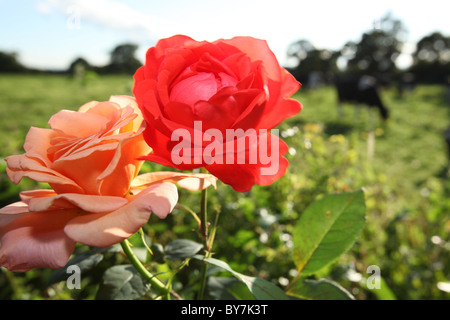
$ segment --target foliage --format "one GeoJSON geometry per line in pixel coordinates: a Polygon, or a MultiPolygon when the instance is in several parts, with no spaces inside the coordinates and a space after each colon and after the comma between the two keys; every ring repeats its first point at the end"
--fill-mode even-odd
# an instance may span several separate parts
{"type": "Polygon", "coordinates": [[[423,82],[432,83],[449,83],[450,65],[450,37],[444,35],[438,32],[435,32],[424,37],[417,43],[417,47],[413,55],[414,61],[411,71],[418,79],[422,79],[423,82]]]}
{"type": "Polygon", "coordinates": [[[18,55],[15,53],[0,52],[0,72],[23,72],[27,69],[18,61],[18,55]]]}
{"type": "Polygon", "coordinates": [[[383,74],[394,74],[396,71],[395,61],[402,51],[402,47],[405,29],[402,22],[388,13],[375,23],[373,30],[368,31],[363,34],[360,41],[356,44],[352,56],[348,62],[348,69],[352,72],[365,72],[372,75],[383,74]]]}
{"type": "Polygon", "coordinates": [[[112,73],[116,73],[133,75],[136,71],[142,64],[135,56],[135,53],[138,47],[137,45],[131,44],[122,44],[115,47],[111,54],[110,63],[106,66],[99,69],[99,72],[112,73]]]}
{"type": "MultiPolygon", "coordinates": [[[[375,110],[361,109],[358,114],[352,105],[345,105],[346,117],[338,118],[334,89],[325,87],[318,90],[300,91],[297,97],[305,107],[302,113],[279,126],[280,135],[290,147],[288,157],[290,165],[286,176],[268,187],[255,186],[249,193],[238,193],[220,182],[216,190],[208,190],[208,209],[213,222],[218,214],[218,228],[208,267],[209,278],[206,297],[242,299],[259,298],[251,288],[269,288],[297,299],[448,299],[449,294],[438,287],[438,283],[448,283],[450,278],[449,237],[450,184],[448,177],[448,162],[442,132],[448,125],[449,110],[444,101],[444,89],[438,86],[420,86],[400,99],[392,89],[381,92],[393,115],[388,124],[379,124],[375,110]],[[323,262],[310,270],[296,256],[296,252],[305,249],[301,240],[304,232],[318,230],[323,242],[340,244],[334,237],[351,233],[331,232],[345,226],[346,218],[362,220],[358,210],[339,210],[317,216],[311,210],[333,195],[346,196],[359,194],[364,189],[365,216],[364,229],[357,227],[351,240],[343,240],[338,254],[323,260],[318,258],[321,250],[311,253],[311,261],[323,262]],[[336,222],[327,230],[311,229],[302,225],[309,215],[313,219],[336,217],[336,222]],[[381,271],[381,289],[370,288],[370,266],[378,266],[381,271]]],[[[106,76],[92,79],[88,87],[63,76],[9,76],[0,76],[0,105],[9,112],[0,122],[2,138],[0,147],[1,157],[20,153],[29,125],[44,127],[48,116],[63,108],[76,109],[87,100],[107,100],[111,94],[130,94],[132,84],[128,77],[106,76]]],[[[123,291],[108,290],[119,282],[127,294],[138,292],[138,297],[153,298],[158,294],[141,283],[119,248],[90,248],[81,245],[76,248],[74,257],[83,268],[80,289],[69,289],[64,279],[70,274],[60,272],[59,276],[50,270],[37,269],[26,273],[12,273],[0,267],[0,299],[73,299],[120,298],[123,291]]],[[[185,298],[196,298],[204,259],[196,220],[182,207],[178,207],[164,221],[153,216],[143,230],[143,236],[136,235],[129,239],[136,256],[163,281],[171,281],[173,290],[185,298]],[[187,252],[186,246],[190,248],[189,254],[179,256],[179,252],[187,252]],[[148,255],[147,245],[153,253],[148,255]]],[[[6,179],[3,161],[0,179],[3,206],[14,201],[20,189],[36,187],[28,179],[16,187],[6,179]]],[[[180,203],[196,212],[200,211],[200,193],[180,189],[180,203]]],[[[144,171],[162,170],[160,165],[145,163],[144,171]]],[[[322,219],[316,224],[322,227],[322,219]]]]}
{"type": "Polygon", "coordinates": [[[449,84],[450,62],[450,37],[439,32],[433,32],[422,37],[416,44],[413,52],[409,52],[405,49],[410,44],[406,42],[407,29],[401,20],[389,12],[374,22],[372,28],[365,30],[359,39],[349,39],[340,49],[332,50],[325,48],[317,48],[309,39],[299,39],[290,44],[287,51],[289,70],[294,76],[298,80],[308,87],[318,79],[326,83],[331,83],[334,75],[342,73],[359,74],[367,74],[378,78],[381,84],[397,81],[399,85],[418,83],[423,84],[449,84]],[[410,55],[411,64],[407,66],[398,65],[399,58],[410,55]]]}

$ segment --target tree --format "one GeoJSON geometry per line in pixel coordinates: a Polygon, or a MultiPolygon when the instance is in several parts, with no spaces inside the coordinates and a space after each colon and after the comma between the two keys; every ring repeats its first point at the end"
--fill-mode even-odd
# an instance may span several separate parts
{"type": "Polygon", "coordinates": [[[326,80],[330,74],[337,71],[336,60],[338,56],[336,52],[326,49],[318,49],[308,40],[303,39],[295,42],[290,45],[287,52],[288,59],[294,67],[287,68],[296,79],[304,85],[307,85],[314,75],[320,75],[322,80],[326,80]]]}
{"type": "Polygon", "coordinates": [[[135,53],[138,47],[137,45],[131,44],[121,44],[116,47],[111,53],[110,64],[105,67],[104,70],[109,73],[117,73],[134,74],[138,68],[142,65],[140,61],[135,57],[135,53]]]}
{"type": "Polygon", "coordinates": [[[434,32],[429,35],[425,36],[417,43],[415,52],[413,54],[413,64],[410,70],[420,82],[441,83],[447,81],[450,74],[450,37],[445,36],[439,32],[434,32]]]}
{"type": "Polygon", "coordinates": [[[358,43],[349,43],[343,48],[347,50],[346,57],[343,53],[340,55],[347,59],[347,67],[349,72],[361,73],[365,73],[373,75],[392,74],[397,71],[395,62],[401,52],[402,47],[406,30],[401,21],[395,18],[389,13],[388,13],[375,24],[373,29],[364,33],[358,43]]]}
{"type": "Polygon", "coordinates": [[[17,59],[18,55],[16,53],[12,53],[0,52],[0,72],[22,72],[27,71],[27,68],[22,65],[17,59]]]}
{"type": "Polygon", "coordinates": [[[77,74],[83,73],[87,70],[93,69],[92,68],[92,67],[85,59],[80,57],[74,60],[69,67],[68,72],[70,74],[76,77],[77,74]]]}

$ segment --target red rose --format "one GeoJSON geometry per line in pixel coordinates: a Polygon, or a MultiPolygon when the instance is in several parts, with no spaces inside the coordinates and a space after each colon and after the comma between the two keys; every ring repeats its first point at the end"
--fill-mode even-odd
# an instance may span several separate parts
{"type": "Polygon", "coordinates": [[[145,159],[182,170],[190,170],[203,167],[223,182],[230,185],[237,191],[249,191],[254,184],[265,185],[270,184],[284,175],[288,165],[287,161],[283,156],[288,150],[287,145],[274,134],[269,131],[285,119],[298,113],[302,107],[298,101],[287,98],[299,90],[300,84],[285,69],[281,67],[265,41],[249,37],[239,37],[211,42],[199,42],[181,34],[160,41],[147,51],[145,65],[138,69],[134,77],[135,81],[133,93],[148,125],[144,135],[145,139],[153,150],[145,159]]]}

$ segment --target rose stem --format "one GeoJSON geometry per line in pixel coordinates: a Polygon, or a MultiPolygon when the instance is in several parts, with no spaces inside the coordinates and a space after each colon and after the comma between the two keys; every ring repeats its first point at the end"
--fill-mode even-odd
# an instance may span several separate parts
{"type": "MultiPolygon", "coordinates": [[[[207,227],[208,229],[207,214],[207,190],[206,188],[202,190],[201,199],[201,210],[200,214],[201,220],[201,227],[200,231],[204,242],[205,250],[205,258],[209,258],[210,254],[208,243],[208,232],[207,227]]],[[[206,284],[207,270],[208,264],[204,262],[201,278],[200,289],[198,299],[203,301],[206,284]]]]}
{"type": "Polygon", "coordinates": [[[127,256],[132,264],[141,275],[144,279],[150,283],[152,288],[153,288],[166,300],[170,300],[170,289],[166,287],[164,283],[147,270],[132,251],[127,239],[125,239],[120,243],[122,248],[124,252],[127,256]]]}

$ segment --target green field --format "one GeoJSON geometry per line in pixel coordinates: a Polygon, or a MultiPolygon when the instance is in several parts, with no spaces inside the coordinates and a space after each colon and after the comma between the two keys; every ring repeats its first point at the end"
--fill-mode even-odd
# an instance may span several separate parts
{"type": "MultiPolygon", "coordinates": [[[[279,127],[281,135],[290,148],[288,174],[269,187],[254,187],[250,193],[238,193],[220,182],[216,191],[211,191],[208,199],[211,212],[220,210],[220,221],[214,246],[215,257],[225,260],[237,271],[269,280],[282,287],[295,276],[295,267],[287,257],[292,249],[292,235],[293,225],[307,205],[322,194],[365,188],[367,221],[364,231],[354,246],[330,267],[322,271],[322,276],[338,282],[358,299],[449,299],[450,293],[442,290],[442,283],[450,283],[450,200],[449,163],[447,148],[442,133],[450,124],[450,106],[445,100],[445,88],[438,86],[418,86],[415,90],[399,97],[395,89],[382,89],[382,98],[391,111],[391,118],[385,124],[380,121],[376,110],[361,108],[358,113],[353,105],[344,105],[344,116],[338,116],[336,97],[333,87],[325,87],[315,90],[301,89],[295,96],[305,107],[300,114],[287,120],[279,127]],[[366,288],[367,267],[375,264],[380,268],[383,281],[382,290],[366,288]]],[[[110,76],[94,77],[83,82],[61,75],[0,75],[0,124],[1,190],[0,201],[2,206],[16,201],[19,190],[36,187],[30,180],[15,186],[6,178],[4,157],[23,152],[22,147],[29,126],[45,127],[50,116],[62,109],[75,110],[85,102],[107,100],[110,95],[131,94],[132,78],[125,76],[110,76]]],[[[123,262],[123,256],[110,253],[84,281],[82,290],[72,291],[58,284],[47,287],[50,270],[34,270],[24,274],[15,274],[0,267],[0,299],[91,299],[95,297],[97,280],[108,266],[123,262]]],[[[152,217],[145,230],[152,243],[165,244],[176,238],[190,238],[196,241],[195,222],[187,213],[177,209],[164,222],[152,217]]],[[[199,194],[180,190],[180,202],[198,210],[199,194]]],[[[177,285],[180,290],[193,285],[194,279],[182,270],[177,285]]],[[[143,170],[161,170],[161,166],[147,163],[143,170]]],[[[165,271],[166,265],[158,264],[159,271],[165,271]]]]}

